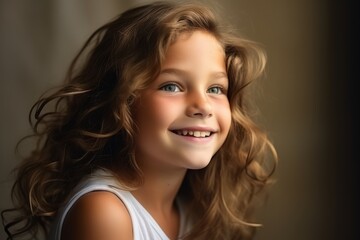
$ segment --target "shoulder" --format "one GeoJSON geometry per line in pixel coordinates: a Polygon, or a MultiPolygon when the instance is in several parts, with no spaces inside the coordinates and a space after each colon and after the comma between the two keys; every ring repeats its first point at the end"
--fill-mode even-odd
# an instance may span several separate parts
{"type": "Polygon", "coordinates": [[[82,196],[72,207],[66,216],[62,230],[62,239],[69,239],[67,240],[75,239],[80,240],[84,239],[91,240],[110,240],[114,239],[125,240],[132,239],[132,225],[131,218],[127,209],[123,202],[115,195],[113,193],[105,191],[93,191],[82,196]]]}

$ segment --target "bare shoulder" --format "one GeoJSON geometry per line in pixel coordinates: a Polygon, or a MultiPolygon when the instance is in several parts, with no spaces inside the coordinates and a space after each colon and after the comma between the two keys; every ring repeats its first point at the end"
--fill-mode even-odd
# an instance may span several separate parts
{"type": "Polygon", "coordinates": [[[72,240],[74,239],[81,240],[85,239],[90,240],[129,240],[133,238],[131,218],[127,209],[123,202],[115,195],[113,193],[104,191],[95,191],[86,194],[79,199],[70,210],[65,219],[62,231],[62,240],[72,240]]]}

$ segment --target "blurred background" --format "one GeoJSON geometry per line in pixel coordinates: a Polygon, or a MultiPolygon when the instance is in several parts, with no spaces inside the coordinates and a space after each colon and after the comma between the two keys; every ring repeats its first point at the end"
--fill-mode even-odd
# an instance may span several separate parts
{"type": "MultiPolygon", "coordinates": [[[[356,120],[355,82],[358,78],[356,59],[359,41],[354,33],[359,27],[357,20],[355,4],[350,1],[310,0],[224,0],[220,1],[204,1],[216,7],[228,22],[244,35],[262,44],[266,49],[268,56],[267,77],[261,84],[262,92],[258,99],[261,120],[278,150],[280,159],[276,175],[277,182],[272,188],[268,202],[258,214],[264,226],[258,231],[257,240],[359,239],[359,231],[355,232],[355,214],[359,210],[355,206],[356,162],[359,158],[353,141],[358,128],[356,120]]],[[[31,106],[45,90],[61,83],[70,62],[87,38],[95,29],[113,18],[127,8],[150,1],[96,0],[38,0],[34,1],[0,0],[0,126],[1,130],[0,149],[0,211],[11,206],[10,189],[13,182],[11,170],[20,160],[14,153],[14,147],[19,139],[30,132],[27,117],[31,106]]],[[[0,239],[5,239],[5,233],[1,228],[0,239]]]]}

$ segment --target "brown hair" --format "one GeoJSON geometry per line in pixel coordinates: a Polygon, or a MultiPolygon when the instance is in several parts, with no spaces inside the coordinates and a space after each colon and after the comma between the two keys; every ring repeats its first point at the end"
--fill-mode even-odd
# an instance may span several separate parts
{"type": "Polygon", "coordinates": [[[64,85],[56,91],[41,98],[34,105],[30,112],[30,117],[36,120],[32,126],[39,145],[20,165],[16,170],[17,177],[11,193],[18,207],[4,211],[2,215],[6,231],[10,238],[28,232],[37,232],[39,225],[46,232],[57,211],[64,203],[72,188],[86,175],[97,168],[116,169],[122,173],[117,176],[130,187],[135,187],[142,183],[142,177],[133,155],[133,137],[135,133],[131,112],[131,107],[140,89],[146,88],[147,84],[157,76],[168,47],[176,40],[179,34],[199,30],[206,31],[214,35],[223,46],[226,56],[226,62],[229,85],[228,97],[232,114],[232,125],[227,139],[208,166],[200,170],[189,170],[179,193],[186,203],[189,216],[194,224],[193,228],[186,238],[192,239],[249,239],[253,234],[252,209],[255,198],[269,181],[275,167],[277,157],[273,146],[265,134],[255,123],[249,115],[247,90],[249,83],[260,76],[264,70],[266,57],[262,49],[256,44],[220,27],[213,12],[207,7],[197,4],[178,4],[170,2],[155,2],[128,10],[93,33],[71,64],[64,85]],[[20,215],[5,223],[5,214],[11,211],[17,211],[20,215]]]}

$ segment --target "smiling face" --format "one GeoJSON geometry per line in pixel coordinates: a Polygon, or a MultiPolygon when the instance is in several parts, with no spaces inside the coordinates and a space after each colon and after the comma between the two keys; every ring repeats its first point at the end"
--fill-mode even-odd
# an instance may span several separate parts
{"type": "Polygon", "coordinates": [[[139,131],[135,139],[136,143],[135,156],[140,165],[153,166],[164,168],[200,169],[207,166],[213,156],[225,141],[231,124],[231,116],[229,104],[226,94],[228,87],[228,80],[226,72],[224,51],[216,38],[207,32],[197,31],[190,34],[183,34],[179,36],[176,42],[169,47],[159,75],[150,85],[147,89],[141,91],[140,96],[136,103],[136,108],[134,118],[139,131]]]}

